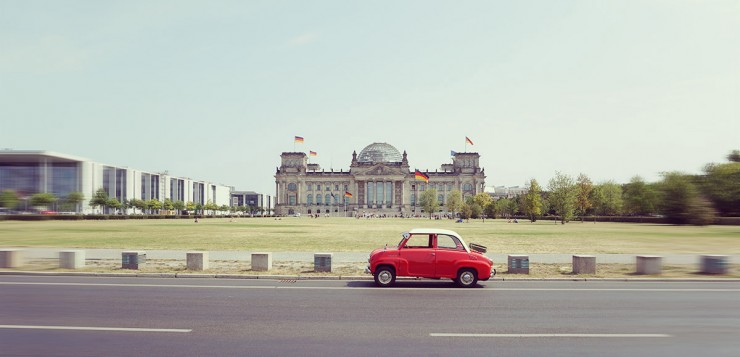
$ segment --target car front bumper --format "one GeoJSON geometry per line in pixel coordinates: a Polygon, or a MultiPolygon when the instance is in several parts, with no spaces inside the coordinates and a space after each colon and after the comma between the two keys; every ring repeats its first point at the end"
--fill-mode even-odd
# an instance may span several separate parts
{"type": "Polygon", "coordinates": [[[364,271],[366,275],[367,274],[372,274],[372,273],[369,266],[366,266],[364,271]]]}

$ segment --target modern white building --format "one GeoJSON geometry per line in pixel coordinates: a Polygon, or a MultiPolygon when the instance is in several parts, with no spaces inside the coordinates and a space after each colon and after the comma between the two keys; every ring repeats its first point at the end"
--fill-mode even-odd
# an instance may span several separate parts
{"type": "Polygon", "coordinates": [[[81,192],[85,198],[81,208],[83,213],[92,213],[93,209],[87,204],[99,188],[104,189],[109,195],[121,201],[134,199],[163,201],[168,198],[174,202],[178,201],[205,204],[210,201],[219,206],[230,205],[230,194],[234,187],[217,184],[202,180],[173,176],[166,172],[158,173],[99,163],[83,158],[48,151],[2,150],[0,154],[0,190],[14,190],[22,200],[36,193],[52,193],[58,198],[64,198],[72,192],[81,192]]]}

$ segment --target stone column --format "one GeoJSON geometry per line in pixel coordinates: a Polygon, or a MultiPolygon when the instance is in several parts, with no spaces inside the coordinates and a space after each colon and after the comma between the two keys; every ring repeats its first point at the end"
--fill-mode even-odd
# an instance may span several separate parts
{"type": "Polygon", "coordinates": [[[9,249],[5,248],[0,251],[0,268],[18,268],[24,265],[23,253],[23,249],[9,249]]]}
{"type": "Polygon", "coordinates": [[[636,274],[643,275],[657,275],[662,273],[662,256],[651,256],[646,255],[642,256],[636,256],[636,274]]]}
{"type": "Polygon", "coordinates": [[[209,269],[209,256],[208,252],[195,251],[191,251],[186,253],[186,262],[188,270],[196,271],[200,271],[209,269]]]}
{"type": "Polygon", "coordinates": [[[572,258],[573,274],[596,274],[596,257],[588,255],[573,255],[572,258]]]}
{"type": "Polygon", "coordinates": [[[332,272],[332,253],[314,253],[314,272],[332,272]]]}
{"type": "Polygon", "coordinates": [[[728,255],[701,255],[701,273],[706,274],[728,274],[728,255]]]}
{"type": "Polygon", "coordinates": [[[79,269],[85,267],[85,250],[65,250],[59,252],[59,267],[63,269],[79,269]]]}
{"type": "Polygon", "coordinates": [[[266,252],[257,252],[251,254],[251,267],[253,271],[267,271],[271,270],[272,266],[272,253],[266,252]]]}

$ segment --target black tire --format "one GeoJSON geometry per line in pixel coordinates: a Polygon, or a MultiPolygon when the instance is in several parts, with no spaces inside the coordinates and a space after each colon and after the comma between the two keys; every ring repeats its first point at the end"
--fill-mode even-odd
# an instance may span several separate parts
{"type": "Polygon", "coordinates": [[[474,269],[465,268],[467,269],[461,269],[458,273],[457,277],[455,280],[456,284],[460,287],[469,288],[477,285],[478,279],[477,271],[474,269]]]}
{"type": "Polygon", "coordinates": [[[374,279],[377,286],[382,287],[388,287],[394,284],[396,279],[396,275],[395,271],[392,267],[388,266],[381,266],[375,269],[374,279]]]}

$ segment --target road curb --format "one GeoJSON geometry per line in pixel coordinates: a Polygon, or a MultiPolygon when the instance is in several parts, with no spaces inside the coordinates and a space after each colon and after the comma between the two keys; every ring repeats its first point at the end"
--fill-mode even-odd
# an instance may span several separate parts
{"type": "MultiPolygon", "coordinates": [[[[42,276],[51,277],[58,276],[95,277],[164,278],[237,279],[285,280],[333,280],[356,281],[368,281],[373,280],[373,276],[306,276],[284,275],[253,275],[231,274],[207,274],[185,273],[110,273],[88,272],[46,272],[24,271],[0,271],[0,276],[42,276]]],[[[510,278],[496,277],[488,281],[505,281],[528,282],[544,281],[553,282],[593,281],[614,282],[740,282],[738,278],[590,278],[586,277],[580,278],[510,278]]],[[[397,280],[407,281],[424,280],[428,279],[408,277],[398,277],[397,280]]]]}

